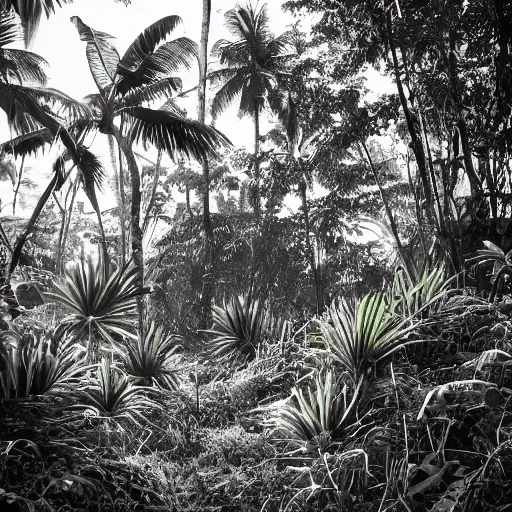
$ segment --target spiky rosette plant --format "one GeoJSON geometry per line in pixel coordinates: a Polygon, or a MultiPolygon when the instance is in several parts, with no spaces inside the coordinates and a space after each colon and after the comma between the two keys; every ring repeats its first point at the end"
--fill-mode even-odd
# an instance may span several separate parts
{"type": "Polygon", "coordinates": [[[334,360],[347,370],[356,382],[374,364],[384,359],[397,350],[411,343],[416,343],[421,340],[409,339],[418,324],[411,318],[402,318],[390,311],[390,300],[387,294],[382,293],[374,295],[368,295],[353,305],[349,305],[346,300],[342,299],[328,308],[326,318],[318,322],[322,336],[322,341],[334,360]]]}
{"type": "Polygon", "coordinates": [[[16,398],[24,398],[36,395],[44,395],[70,383],[79,376],[84,366],[84,355],[80,353],[72,339],[68,338],[57,344],[41,333],[26,332],[22,335],[13,334],[0,340],[2,347],[0,354],[1,363],[0,368],[0,392],[3,399],[16,398]]]}
{"type": "Polygon", "coordinates": [[[143,419],[145,414],[148,410],[161,408],[156,401],[150,398],[151,388],[135,385],[132,379],[112,362],[110,358],[103,358],[98,367],[97,374],[93,380],[77,392],[77,398],[79,403],[75,406],[79,409],[85,409],[101,417],[116,419],[126,418],[138,424],[138,419],[143,419]]]}
{"type": "Polygon", "coordinates": [[[340,377],[335,375],[332,369],[324,372],[318,372],[305,388],[295,387],[285,405],[279,408],[270,422],[278,439],[290,442],[293,447],[305,447],[309,450],[324,452],[340,441],[341,435],[353,424],[362,382],[362,377],[356,386],[351,389],[340,377]]]}
{"type": "Polygon", "coordinates": [[[125,369],[129,375],[135,378],[139,384],[150,386],[154,385],[168,391],[174,391],[178,389],[180,382],[180,372],[183,368],[179,351],[181,347],[177,342],[179,337],[167,334],[161,326],[157,327],[153,321],[144,336],[128,340],[123,349],[122,354],[125,369]]]}
{"type": "Polygon", "coordinates": [[[200,331],[209,336],[213,355],[223,361],[230,360],[240,364],[255,358],[262,349],[265,343],[279,340],[286,327],[286,322],[276,316],[249,293],[232,298],[229,302],[224,302],[223,307],[213,306],[213,324],[212,329],[200,331]]]}
{"type": "Polygon", "coordinates": [[[55,289],[49,296],[64,306],[70,312],[62,321],[58,329],[60,335],[68,334],[76,340],[86,342],[88,346],[88,356],[90,363],[97,357],[98,345],[101,341],[115,344],[126,338],[135,339],[136,311],[136,298],[141,293],[136,284],[136,270],[131,264],[118,268],[111,263],[105,263],[101,257],[97,259],[90,256],[80,260],[74,267],[67,272],[65,278],[55,285],[55,289]]]}
{"type": "Polygon", "coordinates": [[[431,314],[437,310],[448,292],[451,283],[453,279],[447,279],[445,275],[445,270],[442,265],[441,267],[430,269],[425,269],[421,275],[414,279],[403,269],[398,269],[395,275],[391,291],[392,299],[393,303],[392,310],[403,318],[428,318],[431,314]]]}

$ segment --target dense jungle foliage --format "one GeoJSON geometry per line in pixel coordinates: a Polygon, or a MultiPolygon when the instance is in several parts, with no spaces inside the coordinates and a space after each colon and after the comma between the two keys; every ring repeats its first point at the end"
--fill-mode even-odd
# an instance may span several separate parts
{"type": "MultiPolygon", "coordinates": [[[[172,12],[145,28],[123,52],[115,43],[116,19],[108,19],[113,35],[97,30],[75,15],[70,21],[97,89],[80,101],[48,85],[48,65],[33,43],[40,23],[51,23],[58,12],[74,8],[73,0],[0,0],[0,103],[2,130],[0,155],[0,511],[234,511],[261,512],[360,511],[502,512],[512,506],[512,177],[512,3],[503,0],[289,0],[281,4],[294,22],[275,35],[266,4],[239,3],[224,11],[224,39],[210,41],[211,21],[218,0],[197,1],[202,22],[198,42],[177,32],[183,20],[172,12]],[[252,120],[247,146],[237,148],[221,130],[226,110],[252,120]],[[99,142],[107,147],[108,158],[94,152],[99,142]],[[191,75],[196,85],[188,90],[182,84],[191,75]]],[[[129,11],[137,0],[122,0],[129,11]]]]}

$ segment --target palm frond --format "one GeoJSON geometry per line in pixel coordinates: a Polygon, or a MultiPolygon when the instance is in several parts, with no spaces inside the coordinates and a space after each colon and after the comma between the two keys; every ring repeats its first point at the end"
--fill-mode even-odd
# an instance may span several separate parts
{"type": "Polygon", "coordinates": [[[198,53],[197,44],[188,38],[182,37],[163,44],[134,70],[118,66],[118,73],[122,78],[116,86],[118,92],[122,95],[134,88],[152,84],[169,77],[182,69],[190,69],[192,62],[198,58],[198,53]]]}
{"type": "Polygon", "coordinates": [[[145,60],[153,53],[158,44],[165,40],[168,35],[175,30],[176,27],[182,23],[182,19],[178,16],[172,15],[163,18],[154,23],[144,30],[133,42],[125,52],[119,64],[120,68],[135,71],[141,64],[145,60]]]}
{"type": "Polygon", "coordinates": [[[247,70],[240,70],[227,81],[215,95],[212,104],[212,117],[214,120],[236,100],[240,96],[246,82],[247,76],[247,70]]]}
{"type": "Polygon", "coordinates": [[[151,102],[171,97],[172,94],[182,89],[182,82],[180,78],[166,78],[150,85],[131,89],[126,93],[122,99],[122,107],[133,106],[139,106],[146,102],[151,102]]]}
{"type": "Polygon", "coordinates": [[[216,154],[218,148],[229,144],[227,138],[215,129],[204,125],[196,121],[187,119],[165,110],[156,110],[140,107],[135,107],[124,110],[135,119],[132,129],[133,136],[136,141],[141,139],[152,144],[158,149],[165,151],[173,158],[181,156],[191,157],[199,161],[203,161],[210,155],[216,154]]]}
{"type": "Polygon", "coordinates": [[[0,48],[6,45],[14,43],[20,40],[22,36],[22,33],[12,11],[8,10],[0,10],[0,48]]]}
{"type": "Polygon", "coordinates": [[[55,12],[56,6],[60,7],[64,4],[73,2],[70,0],[12,0],[12,5],[14,9],[19,16],[25,33],[25,44],[28,45],[33,40],[38,28],[43,12],[47,18],[55,12]]]}
{"type": "Polygon", "coordinates": [[[47,76],[42,67],[48,65],[47,61],[42,57],[34,53],[25,50],[13,49],[0,49],[0,73],[6,81],[14,78],[20,85],[27,81],[39,85],[44,86],[47,81],[47,76]]]}
{"type": "Polygon", "coordinates": [[[4,152],[12,154],[14,157],[34,155],[40,150],[44,148],[47,144],[51,144],[54,140],[54,138],[48,129],[43,128],[38,130],[24,134],[0,144],[0,153],[4,152]]]}
{"type": "Polygon", "coordinates": [[[120,58],[118,52],[109,40],[114,38],[107,33],[96,31],[87,25],[77,16],[72,16],[71,21],[77,29],[81,40],[87,43],[86,50],[86,54],[91,72],[94,80],[100,92],[105,93],[113,86],[120,58]]]}
{"type": "Polygon", "coordinates": [[[24,86],[24,90],[31,94],[42,106],[47,108],[52,114],[59,116],[70,122],[83,118],[91,117],[92,113],[88,105],[79,101],[56,89],[50,88],[32,87],[24,86]]]}

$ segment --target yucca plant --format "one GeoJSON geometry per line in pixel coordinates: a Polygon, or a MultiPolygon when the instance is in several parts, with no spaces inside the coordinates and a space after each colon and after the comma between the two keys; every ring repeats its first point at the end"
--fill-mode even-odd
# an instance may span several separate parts
{"type": "Polygon", "coordinates": [[[318,321],[322,336],[322,340],[334,360],[341,364],[352,376],[356,382],[375,363],[385,358],[400,348],[411,343],[419,342],[419,340],[409,340],[410,336],[417,326],[413,319],[400,317],[390,311],[390,300],[387,294],[382,293],[374,295],[367,295],[360,301],[351,306],[343,299],[328,308],[326,318],[318,321]]]}
{"type": "Polygon", "coordinates": [[[148,396],[155,389],[135,385],[132,379],[123,371],[114,365],[110,358],[103,358],[99,364],[96,378],[77,392],[78,401],[77,408],[88,410],[99,416],[113,418],[126,418],[138,424],[137,418],[144,418],[144,413],[151,409],[160,409],[160,405],[148,396]]]}
{"type": "Polygon", "coordinates": [[[279,409],[277,415],[270,421],[274,424],[277,437],[289,441],[294,445],[300,447],[306,446],[311,450],[324,452],[337,443],[344,431],[353,424],[362,382],[362,377],[352,390],[340,377],[335,376],[333,370],[328,370],[323,372],[318,372],[314,378],[307,386],[305,390],[295,386],[287,403],[279,409]]]}
{"type": "Polygon", "coordinates": [[[438,309],[440,304],[447,294],[451,283],[453,279],[446,279],[444,266],[440,266],[431,270],[425,269],[421,275],[415,280],[411,275],[401,268],[396,271],[393,282],[391,292],[393,299],[393,303],[392,308],[394,312],[403,318],[428,318],[432,313],[438,309]]]}
{"type": "Polygon", "coordinates": [[[2,370],[0,374],[0,390],[4,399],[17,398],[25,398],[36,395],[43,395],[55,390],[59,387],[70,383],[77,378],[83,369],[84,357],[76,347],[72,339],[66,339],[57,346],[43,334],[29,332],[19,336],[11,336],[9,342],[4,344],[0,356],[2,360],[2,370]]]}
{"type": "Polygon", "coordinates": [[[117,343],[124,338],[130,338],[135,339],[136,309],[136,298],[140,291],[136,283],[137,277],[135,268],[130,264],[117,269],[112,263],[105,263],[102,257],[95,259],[91,256],[80,260],[55,287],[54,292],[48,295],[64,306],[71,313],[63,319],[58,333],[71,335],[75,340],[86,341],[88,348],[88,359],[91,363],[97,358],[99,342],[117,343]]]}
{"type": "Polygon", "coordinates": [[[124,366],[128,374],[136,378],[138,383],[148,386],[155,385],[163,390],[173,391],[178,389],[180,381],[179,373],[183,368],[181,361],[181,355],[177,353],[181,346],[177,344],[177,337],[167,334],[161,326],[157,327],[153,321],[144,336],[127,342],[123,351],[124,366]]]}
{"type": "Polygon", "coordinates": [[[274,341],[279,339],[283,330],[283,321],[273,316],[269,309],[265,307],[249,293],[232,298],[228,303],[224,302],[223,307],[213,306],[213,324],[212,329],[201,331],[210,337],[213,348],[213,355],[221,360],[231,360],[239,363],[243,363],[255,358],[265,341],[274,341]]]}

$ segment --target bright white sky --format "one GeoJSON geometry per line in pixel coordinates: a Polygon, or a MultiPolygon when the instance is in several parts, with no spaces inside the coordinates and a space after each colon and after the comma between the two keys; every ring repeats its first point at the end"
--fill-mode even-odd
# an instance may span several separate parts
{"type": "MultiPolygon", "coordinates": [[[[152,23],[165,16],[173,14],[178,15],[183,19],[183,25],[172,34],[176,37],[184,35],[199,43],[202,17],[202,0],[133,0],[129,6],[110,0],[76,0],[71,4],[63,6],[48,20],[43,20],[32,48],[50,63],[47,72],[50,79],[48,86],[58,89],[77,99],[81,99],[87,95],[98,91],[91,76],[85,53],[85,43],[80,40],[75,26],[69,21],[71,16],[79,16],[83,22],[97,30],[109,33],[116,38],[113,42],[121,55],[136,36],[152,23]]],[[[216,125],[237,147],[245,146],[251,149],[253,142],[253,128],[251,118],[238,119],[236,102],[219,119],[216,125]]],[[[236,0],[212,0],[212,14],[210,30],[210,47],[220,38],[231,38],[224,26],[224,13],[235,5],[236,0]]],[[[267,7],[272,31],[277,35],[285,31],[294,20],[292,14],[282,12],[281,6],[284,0],[267,0],[267,7]]],[[[37,168],[41,183],[45,185],[51,172],[51,164],[55,158],[55,152],[51,151],[28,165],[37,168]]],[[[106,137],[98,134],[91,148],[100,158],[109,174],[111,169],[106,137]]],[[[197,71],[181,73],[185,90],[198,84],[197,71]]],[[[187,110],[190,117],[196,117],[196,95],[194,91],[182,105],[187,110]]],[[[368,81],[383,93],[382,77],[371,72],[368,81]]],[[[0,119],[0,142],[9,139],[9,134],[5,129],[5,121],[0,119]]],[[[103,197],[101,201],[102,209],[113,206],[113,197],[103,197]]],[[[270,128],[270,124],[262,122],[262,134],[270,128]]],[[[0,182],[0,188],[10,188],[10,182],[0,182]]],[[[154,159],[155,151],[147,154],[154,159]]],[[[34,190],[34,198],[39,193],[34,190]]]]}
{"type": "MultiPolygon", "coordinates": [[[[132,41],[150,24],[167,15],[179,15],[183,20],[183,25],[173,33],[177,37],[184,35],[199,43],[200,38],[202,11],[202,0],[133,0],[129,6],[110,0],[75,0],[73,3],[57,10],[56,14],[41,24],[33,49],[49,62],[50,87],[55,87],[78,99],[97,91],[95,83],[91,77],[85,54],[85,43],[80,41],[76,28],[68,19],[72,16],[79,16],[83,22],[97,30],[109,33],[117,39],[113,41],[121,56],[132,41]]],[[[226,134],[236,146],[252,145],[252,124],[249,118],[239,120],[236,114],[236,103],[217,121],[217,127],[226,134]]],[[[231,37],[224,27],[224,13],[235,5],[235,0],[213,0],[210,33],[210,48],[218,39],[231,37]]],[[[272,30],[277,35],[285,31],[288,25],[293,22],[293,17],[281,9],[282,0],[269,0],[267,6],[272,30]]],[[[181,74],[185,90],[197,84],[197,71],[181,74]]],[[[187,110],[190,117],[196,117],[196,93],[192,93],[187,110]]]]}

